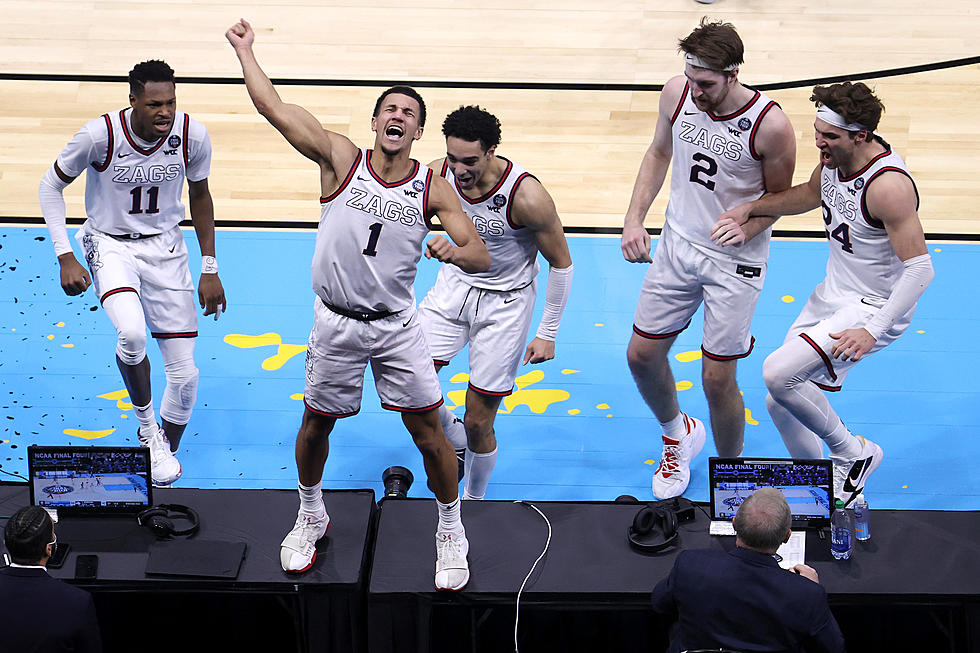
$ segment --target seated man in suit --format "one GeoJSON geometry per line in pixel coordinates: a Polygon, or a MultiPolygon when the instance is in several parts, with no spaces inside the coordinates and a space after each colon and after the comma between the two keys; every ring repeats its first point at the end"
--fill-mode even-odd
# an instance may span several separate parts
{"type": "Polygon", "coordinates": [[[676,653],[689,649],[728,648],[746,652],[779,651],[814,651],[836,653],[846,650],[838,624],[829,610],[825,591],[820,585],[816,571],[807,565],[797,565],[790,571],[780,569],[774,555],[778,547],[790,538],[791,511],[783,495],[775,488],[761,488],[741,504],[734,520],[736,547],[728,552],[713,549],[681,551],[669,576],[659,582],[653,591],[652,600],[655,611],[675,620],[671,630],[669,653],[676,653]]]}
{"type": "Polygon", "coordinates": [[[0,572],[0,651],[28,651],[40,653],[71,651],[78,653],[101,652],[102,646],[93,599],[88,592],[65,583],[48,575],[45,566],[54,549],[56,538],[52,520],[44,509],[36,506],[19,509],[7,522],[4,533],[4,542],[12,562],[0,572]]]}

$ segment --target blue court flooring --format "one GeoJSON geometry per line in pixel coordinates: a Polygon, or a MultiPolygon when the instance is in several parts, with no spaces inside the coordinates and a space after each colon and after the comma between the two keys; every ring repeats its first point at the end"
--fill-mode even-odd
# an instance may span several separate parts
{"type": "MultiPolygon", "coordinates": [[[[623,493],[651,499],[650,480],[660,453],[659,428],[634,387],[625,359],[635,302],[646,267],[623,261],[618,238],[569,237],[576,273],[553,362],[522,368],[517,391],[505,400],[496,423],[499,455],[487,499],[610,500],[623,493]]],[[[314,239],[313,232],[220,231],[217,237],[221,276],[230,305],[219,321],[201,318],[195,358],[201,373],[198,401],[179,453],[185,471],[177,486],[209,488],[290,488],[296,483],[293,443],[302,412],[305,345],[312,319],[310,268],[314,239]]],[[[867,493],[872,507],[980,510],[980,479],[972,461],[980,459],[980,395],[976,381],[980,364],[980,304],[971,273],[980,267],[980,245],[929,243],[937,276],[921,301],[912,325],[900,341],[858,365],[830,400],[852,431],[872,438],[884,448],[885,460],[869,481],[867,493]]],[[[0,478],[25,475],[28,444],[122,445],[135,443],[136,421],[114,361],[115,333],[91,291],[77,298],[65,297],[58,283],[58,266],[45,228],[0,226],[0,478]]],[[[755,351],[739,364],[738,377],[746,405],[746,456],[786,456],[785,449],[766,411],[761,368],[825,272],[825,241],[773,241],[768,278],[754,318],[755,351]]],[[[381,489],[380,473],[391,464],[409,467],[417,476],[410,495],[428,496],[421,459],[397,414],[381,409],[368,373],[361,413],[339,422],[332,436],[324,487],[381,489]]],[[[707,420],[707,408],[700,382],[700,314],[677,340],[671,356],[682,410],[707,420]]],[[[449,406],[463,402],[467,372],[465,352],[440,373],[449,406]]],[[[706,457],[715,453],[710,439],[693,465],[688,498],[707,500],[706,457]]],[[[439,264],[422,258],[415,290],[419,299],[433,283],[439,264]]],[[[157,410],[164,383],[160,353],[152,342],[149,348],[157,410]]],[[[198,250],[192,230],[185,233],[193,262],[198,250]]],[[[536,328],[547,271],[540,276],[536,328]]]]}

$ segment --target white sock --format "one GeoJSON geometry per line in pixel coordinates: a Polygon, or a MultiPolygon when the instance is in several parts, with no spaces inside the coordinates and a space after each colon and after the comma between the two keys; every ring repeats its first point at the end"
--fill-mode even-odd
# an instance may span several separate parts
{"type": "Polygon", "coordinates": [[[448,532],[454,534],[463,534],[464,531],[460,515],[460,500],[458,498],[449,504],[445,504],[436,499],[439,521],[437,532],[448,532]]]}
{"type": "Polygon", "coordinates": [[[149,437],[156,433],[158,426],[156,420],[152,401],[145,406],[140,407],[134,405],[133,407],[139,423],[140,437],[145,438],[149,437]]]}
{"type": "Polygon", "coordinates": [[[300,483],[298,484],[301,506],[302,511],[316,514],[325,513],[325,507],[322,496],[322,482],[319,482],[310,487],[305,486],[300,483]]]}
{"type": "Polygon", "coordinates": [[[687,429],[685,421],[685,416],[683,412],[679,412],[677,416],[668,422],[661,422],[661,424],[664,434],[668,437],[675,440],[683,438],[687,433],[687,429]]]}
{"type": "Polygon", "coordinates": [[[454,449],[458,450],[466,448],[467,444],[467,440],[463,421],[459,418],[443,404],[439,409],[439,414],[443,429],[454,449]]]}
{"type": "Polygon", "coordinates": [[[465,456],[464,469],[466,479],[463,498],[468,500],[472,499],[483,500],[497,457],[497,448],[487,453],[476,453],[467,448],[465,456]]]}

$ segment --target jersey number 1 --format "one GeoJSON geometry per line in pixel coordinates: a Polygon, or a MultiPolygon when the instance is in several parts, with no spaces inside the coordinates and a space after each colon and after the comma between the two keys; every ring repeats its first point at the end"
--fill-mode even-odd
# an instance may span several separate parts
{"type": "MultiPolygon", "coordinates": [[[[147,190],[148,205],[145,213],[150,214],[154,214],[159,212],[158,203],[159,187],[153,186],[147,190]]],[[[143,213],[141,209],[142,205],[142,186],[137,186],[132,189],[130,193],[132,197],[132,205],[129,214],[136,214],[143,213]]]]}
{"type": "Polygon", "coordinates": [[[383,225],[382,223],[374,223],[368,228],[371,233],[366,248],[362,250],[362,254],[373,257],[377,255],[377,245],[383,225]]]}

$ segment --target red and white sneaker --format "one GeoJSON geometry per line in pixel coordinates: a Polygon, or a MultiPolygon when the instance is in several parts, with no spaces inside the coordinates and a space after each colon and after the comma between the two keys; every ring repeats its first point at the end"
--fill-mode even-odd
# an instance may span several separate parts
{"type": "Polygon", "coordinates": [[[316,557],[316,542],[324,536],[329,528],[330,520],[326,512],[315,514],[300,510],[293,528],[282,541],[280,553],[281,565],[284,571],[292,573],[299,573],[307,571],[312,567],[316,557]]]}
{"type": "Polygon", "coordinates": [[[654,495],[660,499],[665,499],[680,496],[688,486],[690,478],[690,463],[699,454],[705,443],[706,437],[706,430],[702,421],[684,414],[687,435],[675,440],[663,434],[662,439],[664,444],[660,464],[652,480],[652,487],[654,495]]]}

